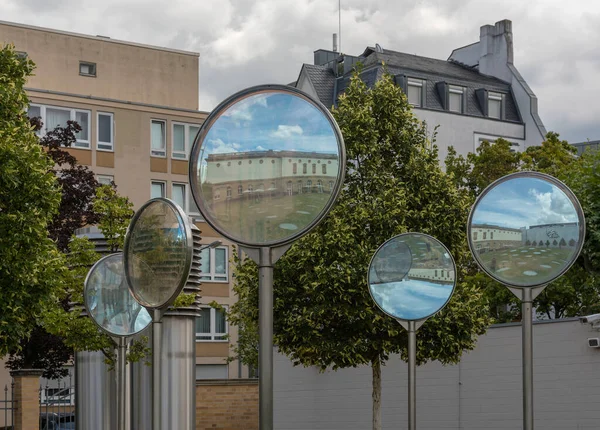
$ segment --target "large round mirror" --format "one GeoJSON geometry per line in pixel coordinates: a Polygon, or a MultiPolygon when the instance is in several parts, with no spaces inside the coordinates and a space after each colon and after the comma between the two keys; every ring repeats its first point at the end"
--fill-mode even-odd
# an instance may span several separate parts
{"type": "Polygon", "coordinates": [[[399,320],[414,321],[423,320],[433,315],[444,307],[451,297],[455,287],[456,279],[455,263],[450,253],[444,245],[433,237],[419,233],[406,233],[394,237],[381,245],[372,258],[368,274],[368,282],[370,294],[377,305],[382,311],[399,320]]]}
{"type": "Polygon", "coordinates": [[[133,295],[141,304],[148,308],[157,309],[168,307],[182,290],[188,278],[191,267],[193,251],[193,242],[190,224],[183,210],[173,201],[163,198],[157,198],[149,201],[137,211],[132,220],[126,237],[124,249],[125,267],[125,273],[133,295]]]}
{"type": "Polygon", "coordinates": [[[548,175],[535,172],[520,172],[503,177],[486,188],[477,200],[470,213],[468,225],[469,246],[479,266],[491,277],[504,284],[514,287],[533,287],[547,284],[561,275],[571,266],[579,254],[585,237],[585,222],[580,204],[570,189],[560,181],[548,175]]]}
{"type": "Polygon", "coordinates": [[[345,166],[345,151],[341,134],[332,116],[321,104],[295,88],[274,85],[251,88],[232,96],[215,109],[207,119],[198,134],[191,153],[190,181],[194,198],[205,220],[224,236],[235,242],[253,247],[278,245],[290,242],[304,234],[324,217],[335,200],[343,182],[345,166]]]}
{"type": "Polygon", "coordinates": [[[138,303],[131,294],[124,273],[122,252],[101,258],[89,271],[84,284],[84,304],[89,315],[100,327],[110,335],[124,337],[131,336],[145,329],[151,321],[151,317],[147,310],[138,303]]]}

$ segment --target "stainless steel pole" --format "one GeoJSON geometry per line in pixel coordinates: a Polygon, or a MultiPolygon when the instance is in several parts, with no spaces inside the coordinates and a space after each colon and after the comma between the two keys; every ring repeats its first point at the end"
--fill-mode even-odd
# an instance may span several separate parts
{"type": "Polygon", "coordinates": [[[523,377],[523,430],[534,430],[533,396],[533,347],[532,300],[532,292],[531,288],[523,288],[522,309],[522,331],[523,377]]]}
{"type": "Polygon", "coordinates": [[[416,430],[416,321],[408,321],[408,430],[416,430]]]}
{"type": "Polygon", "coordinates": [[[126,337],[120,337],[118,340],[116,376],[117,382],[117,425],[119,430],[126,430],[126,415],[127,393],[126,363],[127,343],[126,337]]]}
{"type": "Polygon", "coordinates": [[[273,430],[273,264],[271,254],[271,249],[267,247],[260,247],[259,266],[259,430],[273,430]]]}
{"type": "Polygon", "coordinates": [[[161,430],[161,354],[162,330],[161,311],[155,308],[153,312],[152,331],[152,393],[152,430],[161,430]]]}

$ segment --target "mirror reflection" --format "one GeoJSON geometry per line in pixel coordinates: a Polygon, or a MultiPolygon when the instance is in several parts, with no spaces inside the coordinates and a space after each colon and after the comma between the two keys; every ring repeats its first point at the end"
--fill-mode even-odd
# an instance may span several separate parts
{"type": "Polygon", "coordinates": [[[256,245],[285,241],[289,237],[297,235],[318,219],[330,200],[334,198],[340,174],[340,149],[336,131],[325,114],[314,104],[301,96],[279,90],[265,90],[237,100],[224,109],[211,124],[202,141],[195,144],[201,146],[197,160],[197,177],[191,179],[199,189],[207,217],[236,241],[256,245]]]}
{"type": "Polygon", "coordinates": [[[453,259],[446,248],[438,241],[430,236],[418,233],[408,233],[394,237],[382,245],[377,251],[372,259],[368,275],[369,290],[376,304],[386,313],[397,319],[406,320],[420,320],[431,316],[443,308],[450,298],[453,292],[455,284],[455,267],[453,259]]]}
{"type": "Polygon", "coordinates": [[[147,310],[138,303],[131,294],[124,275],[123,260],[123,253],[108,256],[100,260],[91,270],[85,284],[84,291],[84,297],[86,309],[95,322],[107,332],[115,336],[130,336],[143,330],[151,321],[151,317],[147,310]]]}
{"type": "Polygon", "coordinates": [[[518,175],[504,181],[492,185],[478,201],[473,209],[468,232],[471,249],[477,261],[484,271],[501,282],[512,286],[523,287],[545,284],[553,280],[569,267],[579,253],[583,222],[576,207],[577,201],[568,189],[543,178],[518,175]]]}
{"type": "Polygon", "coordinates": [[[128,281],[131,286],[132,292],[138,301],[145,306],[152,308],[159,308],[168,303],[173,296],[177,294],[189,276],[189,265],[188,261],[192,245],[188,243],[185,221],[175,208],[175,203],[164,200],[155,200],[144,207],[130,227],[125,249],[128,281]]]}

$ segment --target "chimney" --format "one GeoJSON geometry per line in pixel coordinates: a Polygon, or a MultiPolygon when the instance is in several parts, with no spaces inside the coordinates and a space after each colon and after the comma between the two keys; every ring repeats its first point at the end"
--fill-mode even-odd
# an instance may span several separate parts
{"type": "Polygon", "coordinates": [[[338,50],[338,37],[337,33],[333,33],[333,52],[337,52],[338,50]]]}
{"type": "Polygon", "coordinates": [[[479,72],[488,75],[493,76],[506,81],[511,81],[512,74],[508,66],[513,64],[513,45],[512,22],[506,19],[496,23],[495,25],[485,25],[480,28],[480,44],[479,72]]]}

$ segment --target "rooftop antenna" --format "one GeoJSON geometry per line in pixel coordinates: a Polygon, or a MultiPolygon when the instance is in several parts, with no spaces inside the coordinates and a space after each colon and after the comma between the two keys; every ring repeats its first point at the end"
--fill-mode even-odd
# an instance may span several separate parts
{"type": "Polygon", "coordinates": [[[338,47],[340,54],[342,51],[342,47],[341,42],[342,38],[341,25],[341,0],[338,0],[338,6],[339,26],[339,30],[338,34],[339,34],[338,43],[338,47]]]}

